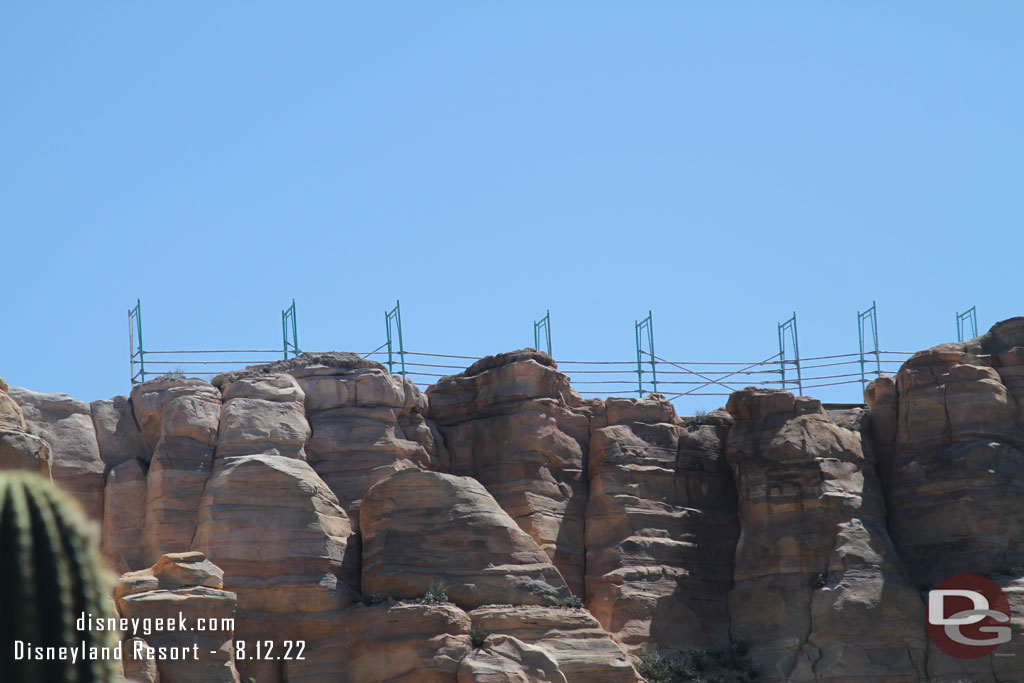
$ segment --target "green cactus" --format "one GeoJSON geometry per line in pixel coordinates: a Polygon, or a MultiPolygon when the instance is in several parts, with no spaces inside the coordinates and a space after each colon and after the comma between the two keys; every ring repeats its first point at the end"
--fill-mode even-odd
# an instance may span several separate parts
{"type": "Polygon", "coordinates": [[[0,472],[0,602],[4,613],[0,619],[0,645],[5,651],[0,660],[0,681],[34,681],[78,683],[100,683],[117,680],[118,662],[112,658],[80,656],[84,648],[87,654],[94,648],[114,648],[116,635],[108,631],[76,630],[76,620],[83,613],[104,619],[110,617],[109,581],[98,552],[96,539],[76,502],[42,477],[26,472],[0,472]],[[79,657],[73,663],[70,657],[33,657],[16,658],[16,641],[32,648],[61,647],[78,649],[79,657]]]}

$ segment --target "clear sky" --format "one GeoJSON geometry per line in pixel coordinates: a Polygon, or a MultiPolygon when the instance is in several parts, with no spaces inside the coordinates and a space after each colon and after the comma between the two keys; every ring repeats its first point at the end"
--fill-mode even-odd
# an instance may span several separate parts
{"type": "MultiPolygon", "coordinates": [[[[877,299],[880,346],[913,351],[956,338],[955,313],[976,304],[980,330],[1024,311],[1021,270],[1024,137],[1024,4],[1009,2],[736,2],[360,3],[338,2],[13,2],[0,4],[0,220],[3,290],[0,374],[14,384],[91,400],[129,392],[127,310],[141,297],[146,345],[153,349],[279,348],[281,309],[297,299],[300,347],[368,351],[385,341],[383,312],[401,298],[406,349],[477,356],[531,345],[533,321],[551,309],[554,357],[564,360],[635,359],[634,322],[653,310],[657,354],[673,360],[759,360],[778,352],[777,324],[797,312],[803,356],[857,352],[856,314],[877,299]]],[[[858,401],[859,388],[853,385],[807,392],[835,401],[858,401]]],[[[679,409],[715,408],[724,398],[682,402],[679,409]]]]}

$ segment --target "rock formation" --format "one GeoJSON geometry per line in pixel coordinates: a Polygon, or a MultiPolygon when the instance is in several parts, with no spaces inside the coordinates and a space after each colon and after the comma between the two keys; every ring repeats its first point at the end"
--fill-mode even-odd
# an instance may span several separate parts
{"type": "Polygon", "coordinates": [[[735,490],[724,452],[724,438],[733,419],[723,411],[714,412],[699,424],[684,425],[669,402],[656,395],[644,399],[608,398],[601,427],[594,430],[589,459],[590,492],[586,518],[587,578],[587,606],[604,628],[637,653],[652,647],[680,651],[719,648],[729,643],[729,618],[726,597],[732,585],[734,555],[738,530],[735,490]]]}
{"type": "Polygon", "coordinates": [[[894,378],[881,375],[865,389],[866,407],[830,412],[814,399],[756,387],[732,394],[725,409],[682,420],[665,398],[582,400],[548,355],[529,349],[488,357],[423,391],[379,364],[348,353],[310,354],[221,376],[213,382],[167,376],[136,385],[129,396],[85,404],[63,394],[41,394],[0,383],[0,467],[39,471],[70,491],[101,527],[103,551],[112,569],[122,574],[115,598],[122,616],[233,617],[232,629],[207,634],[141,633],[123,643],[127,648],[187,645],[197,637],[211,653],[192,663],[123,659],[124,671],[136,680],[343,681],[637,681],[641,657],[735,650],[745,640],[763,681],[1023,681],[1024,663],[1024,317],[998,324],[982,338],[923,351],[909,359],[894,378]],[[987,574],[1001,586],[1011,605],[1012,642],[977,660],[954,659],[930,643],[924,629],[925,592],[952,574],[987,574]],[[256,641],[303,641],[303,659],[256,659],[251,648],[256,641]]]}
{"type": "Polygon", "coordinates": [[[364,593],[378,592],[405,599],[422,597],[436,582],[444,586],[450,599],[465,609],[496,603],[550,605],[569,598],[568,588],[549,558],[530,536],[522,531],[479,482],[471,478],[414,470],[397,474],[375,486],[364,499],[360,525],[363,541],[362,586],[364,593]]]}
{"type": "Polygon", "coordinates": [[[731,395],[727,408],[735,421],[728,434],[726,452],[737,482],[741,532],[736,552],[735,585],[729,596],[732,638],[751,642],[769,680],[871,680],[915,681],[924,675],[925,643],[923,606],[893,547],[885,527],[885,506],[873,463],[865,456],[860,433],[835,425],[817,400],[780,391],[749,388],[731,395]]]}
{"type": "MultiPolygon", "coordinates": [[[[233,660],[233,630],[228,627],[235,614],[235,594],[223,589],[223,572],[199,552],[164,554],[152,568],[124,574],[119,581],[115,594],[119,613],[128,619],[151,620],[151,624],[160,618],[175,628],[152,629],[149,633],[124,634],[137,636],[124,644],[129,653],[122,661],[132,662],[143,647],[166,648],[178,655],[171,659],[154,659],[160,680],[166,683],[238,683],[239,679],[233,660]]],[[[134,662],[125,667],[127,673],[149,677],[144,665],[134,662]]]]}
{"type": "MultiPolygon", "coordinates": [[[[93,519],[101,520],[103,508],[104,464],[101,458],[91,417],[90,405],[64,394],[44,394],[17,387],[9,387],[10,397],[23,409],[25,426],[45,441],[49,452],[53,480],[73,495],[93,519]]],[[[38,451],[32,458],[41,461],[46,457],[38,451]]]]}
{"type": "Polygon", "coordinates": [[[446,377],[428,389],[430,414],[443,435],[451,458],[451,473],[475,477],[494,497],[500,506],[546,551],[574,593],[583,595],[585,554],[583,540],[587,485],[583,471],[590,433],[589,410],[548,355],[531,349],[484,358],[457,375],[446,377]]]}

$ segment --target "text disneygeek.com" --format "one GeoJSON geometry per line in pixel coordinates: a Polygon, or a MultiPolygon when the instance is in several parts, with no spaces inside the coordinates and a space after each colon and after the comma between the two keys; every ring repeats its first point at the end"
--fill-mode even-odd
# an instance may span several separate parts
{"type": "MultiPolygon", "coordinates": [[[[134,660],[162,660],[177,661],[189,659],[198,660],[204,653],[197,640],[199,633],[231,634],[234,629],[234,618],[187,618],[180,611],[176,617],[116,618],[100,618],[83,612],[76,621],[76,628],[79,632],[92,631],[98,632],[109,631],[120,632],[125,640],[132,638],[126,653],[124,641],[108,647],[87,646],[84,640],[76,646],[50,646],[16,639],[13,643],[14,660],[63,660],[70,661],[110,659],[119,660],[126,656],[134,660]],[[186,633],[195,633],[191,643],[159,644],[152,646],[139,638],[147,635],[163,640],[169,634],[181,634],[171,640],[187,639],[186,633]]],[[[302,660],[306,643],[302,640],[266,640],[249,642],[234,640],[234,656],[235,660],[252,659],[275,660],[302,660]]],[[[219,649],[211,649],[209,655],[223,655],[219,649]]]]}

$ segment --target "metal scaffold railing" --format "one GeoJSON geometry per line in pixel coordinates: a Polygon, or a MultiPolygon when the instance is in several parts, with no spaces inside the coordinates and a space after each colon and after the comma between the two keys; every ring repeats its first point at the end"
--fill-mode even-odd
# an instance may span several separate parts
{"type": "Polygon", "coordinates": [[[540,321],[534,321],[533,329],[534,331],[534,349],[546,351],[549,356],[552,355],[551,333],[550,322],[550,310],[547,310],[546,314],[540,321]],[[543,340],[544,346],[541,345],[543,340]]]}
{"type": "Polygon", "coordinates": [[[653,392],[657,392],[658,381],[657,377],[656,358],[654,348],[654,344],[652,312],[650,310],[648,316],[643,320],[635,322],[636,352],[636,369],[638,385],[638,392],[639,396],[644,396],[644,362],[650,362],[653,392]],[[642,348],[645,339],[647,343],[647,349],[642,348]],[[647,361],[643,360],[646,355],[647,361]]]}
{"type": "Polygon", "coordinates": [[[974,305],[962,313],[957,313],[956,317],[958,342],[962,342],[969,339],[973,339],[978,336],[977,327],[976,307],[974,305]],[[969,325],[971,337],[964,337],[969,325]]]}
{"type": "Polygon", "coordinates": [[[783,389],[787,388],[786,366],[787,362],[795,364],[797,378],[797,386],[799,393],[803,394],[803,385],[801,373],[796,317],[796,313],[794,311],[792,317],[788,320],[778,325],[779,345],[779,359],[782,384],[783,389]],[[788,334],[794,358],[787,360],[786,355],[786,338],[788,334]]]}
{"type": "Polygon", "coordinates": [[[402,331],[402,326],[400,306],[400,302],[396,299],[396,306],[391,310],[385,312],[387,340],[387,360],[389,371],[394,375],[394,356],[397,355],[400,360],[401,371],[398,373],[405,377],[406,373],[405,353],[402,331]],[[394,351],[394,342],[397,341],[398,349],[396,354],[394,351]],[[393,333],[393,326],[396,331],[393,333]]]}
{"type": "Polygon", "coordinates": [[[293,299],[290,307],[282,311],[283,345],[283,355],[286,361],[289,357],[289,353],[295,356],[300,354],[297,338],[297,330],[296,307],[295,300],[293,299]]]}
{"type": "Polygon", "coordinates": [[[882,373],[878,337],[876,309],[876,304],[873,300],[872,306],[864,312],[858,311],[859,355],[862,389],[868,382],[866,375],[870,371],[866,369],[866,353],[875,355],[876,369],[876,377],[882,373]],[[870,337],[866,336],[866,323],[870,323],[870,337]],[[866,348],[866,342],[873,342],[873,349],[866,348]]]}
{"type": "MultiPolygon", "coordinates": [[[[635,358],[631,360],[595,360],[555,359],[560,371],[568,376],[574,388],[583,396],[641,395],[660,392],[672,401],[690,397],[723,397],[750,385],[805,392],[819,388],[867,384],[869,374],[895,373],[910,352],[880,350],[874,302],[867,311],[858,312],[859,352],[807,357],[801,356],[795,315],[777,326],[779,352],[756,361],[682,361],[659,355],[655,352],[652,312],[634,324],[635,358]]],[[[130,368],[132,384],[165,375],[210,377],[251,365],[265,364],[304,353],[298,343],[295,300],[282,313],[282,349],[259,349],[155,350],[144,347],[140,300],[129,311],[130,368]]],[[[423,390],[446,376],[464,372],[479,356],[409,351],[404,348],[400,301],[385,313],[386,342],[361,356],[381,361],[390,373],[403,375],[423,390]]],[[[534,324],[534,347],[550,351],[550,312],[534,324]]]]}

